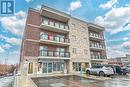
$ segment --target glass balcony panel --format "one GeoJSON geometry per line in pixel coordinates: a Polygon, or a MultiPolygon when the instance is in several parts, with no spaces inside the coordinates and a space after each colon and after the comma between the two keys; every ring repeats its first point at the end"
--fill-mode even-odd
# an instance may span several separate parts
{"type": "Polygon", "coordinates": [[[44,40],[48,40],[48,35],[44,34],[43,37],[44,40]]]}
{"type": "Polygon", "coordinates": [[[54,22],[52,21],[50,21],[50,25],[53,26],[54,26],[54,22]]]}
{"type": "Polygon", "coordinates": [[[43,22],[44,24],[48,25],[49,24],[49,20],[48,19],[44,19],[43,22]]]}
{"type": "Polygon", "coordinates": [[[53,56],[53,51],[48,51],[48,56],[53,56]]]}
{"type": "Polygon", "coordinates": [[[55,41],[60,42],[60,38],[59,37],[55,37],[55,41]]]}
{"type": "Polygon", "coordinates": [[[65,53],[63,52],[58,52],[60,53],[60,57],[64,57],[65,55],[65,53]]]}
{"type": "Polygon", "coordinates": [[[64,25],[62,24],[60,24],[60,28],[63,29],[64,29],[64,25]]]}
{"type": "Polygon", "coordinates": [[[54,52],[56,57],[59,57],[60,55],[60,53],[58,52],[54,52]]]}
{"type": "Polygon", "coordinates": [[[67,25],[65,25],[65,29],[69,30],[67,29],[69,29],[67,25]]]}
{"type": "Polygon", "coordinates": [[[55,22],[55,27],[59,28],[59,23],[55,22]]]}

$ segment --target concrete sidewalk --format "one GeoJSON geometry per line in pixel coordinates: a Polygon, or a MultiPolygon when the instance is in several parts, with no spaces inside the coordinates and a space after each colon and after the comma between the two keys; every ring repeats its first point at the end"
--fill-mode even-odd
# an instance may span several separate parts
{"type": "Polygon", "coordinates": [[[17,76],[17,87],[37,87],[32,81],[30,78],[31,77],[23,76],[17,76]]]}

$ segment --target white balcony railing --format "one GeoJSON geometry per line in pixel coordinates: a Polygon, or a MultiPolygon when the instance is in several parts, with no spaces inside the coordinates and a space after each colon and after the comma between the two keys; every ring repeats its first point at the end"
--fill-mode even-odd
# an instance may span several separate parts
{"type": "Polygon", "coordinates": [[[103,36],[96,33],[89,32],[89,37],[91,37],[99,39],[104,39],[104,37],[103,36]]]}
{"type": "Polygon", "coordinates": [[[91,59],[107,59],[106,56],[97,55],[95,54],[91,54],[91,59]]]}
{"type": "Polygon", "coordinates": [[[49,35],[42,33],[41,32],[40,39],[41,40],[48,40],[58,42],[69,43],[69,39],[68,38],[64,38],[62,35],[62,37],[58,36],[49,35]]]}
{"type": "Polygon", "coordinates": [[[67,25],[63,23],[58,22],[47,19],[43,19],[43,22],[41,22],[45,25],[56,28],[63,30],[69,30],[69,29],[68,25],[67,25]]]}
{"type": "Polygon", "coordinates": [[[105,47],[105,46],[98,43],[90,43],[90,48],[91,48],[104,49],[105,47]]]}

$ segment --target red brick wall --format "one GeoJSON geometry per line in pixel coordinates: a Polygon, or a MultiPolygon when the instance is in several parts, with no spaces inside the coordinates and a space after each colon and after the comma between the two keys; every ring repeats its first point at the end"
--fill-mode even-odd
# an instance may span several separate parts
{"type": "Polygon", "coordinates": [[[42,18],[41,19],[40,13],[30,10],[28,12],[28,19],[27,23],[29,24],[38,25],[39,26],[41,22],[42,18]]]}
{"type": "Polygon", "coordinates": [[[24,51],[23,49],[24,53],[24,56],[38,56],[39,54],[39,43],[30,41],[25,41],[24,46],[24,51]]]}
{"type": "Polygon", "coordinates": [[[35,27],[31,26],[28,25],[26,28],[26,33],[25,31],[26,34],[25,39],[29,39],[38,40],[40,39],[40,29],[35,27]]]}

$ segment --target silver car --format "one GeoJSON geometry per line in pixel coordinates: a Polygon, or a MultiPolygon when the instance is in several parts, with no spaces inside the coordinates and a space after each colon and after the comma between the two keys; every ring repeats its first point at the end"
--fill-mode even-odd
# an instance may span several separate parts
{"type": "Polygon", "coordinates": [[[95,65],[90,68],[86,68],[86,74],[96,74],[102,76],[104,76],[109,75],[109,76],[114,74],[114,71],[113,70],[110,66],[106,65],[95,65]]]}

